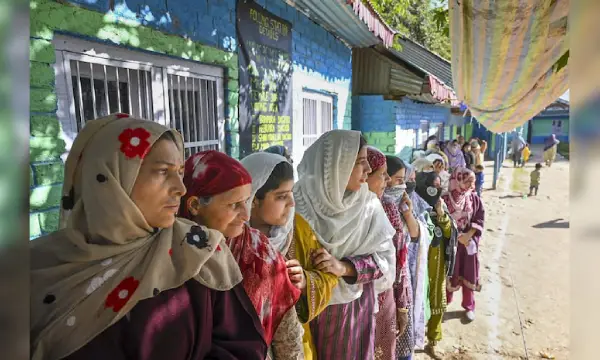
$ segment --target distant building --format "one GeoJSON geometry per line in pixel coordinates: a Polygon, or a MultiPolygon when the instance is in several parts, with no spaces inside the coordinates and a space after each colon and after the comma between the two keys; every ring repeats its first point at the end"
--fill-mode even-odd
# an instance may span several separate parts
{"type": "Polygon", "coordinates": [[[542,144],[547,137],[552,134],[555,134],[558,140],[569,143],[569,112],[570,108],[568,100],[558,99],[537,115],[528,122],[528,128],[527,141],[532,144],[542,144]]]}

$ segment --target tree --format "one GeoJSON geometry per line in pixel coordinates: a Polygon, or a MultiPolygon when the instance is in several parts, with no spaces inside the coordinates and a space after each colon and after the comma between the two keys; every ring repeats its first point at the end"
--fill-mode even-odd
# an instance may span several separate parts
{"type": "Polygon", "coordinates": [[[401,34],[443,57],[450,60],[451,56],[451,44],[449,36],[449,32],[448,9],[446,0],[370,0],[374,7],[388,24],[400,32],[401,34]]]}

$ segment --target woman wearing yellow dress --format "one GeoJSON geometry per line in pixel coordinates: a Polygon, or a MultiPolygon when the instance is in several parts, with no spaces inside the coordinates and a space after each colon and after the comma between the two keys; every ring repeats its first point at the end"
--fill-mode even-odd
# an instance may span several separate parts
{"type": "MultiPolygon", "coordinates": [[[[298,317],[304,328],[303,342],[304,348],[304,359],[317,359],[309,326],[309,322],[327,307],[331,298],[333,288],[338,284],[338,279],[335,275],[316,270],[313,263],[317,255],[328,253],[317,240],[310,226],[305,219],[294,211],[294,202],[292,190],[294,183],[293,167],[287,159],[281,155],[264,152],[250,154],[241,161],[252,177],[252,194],[248,204],[251,208],[250,225],[267,236],[274,247],[288,258],[288,271],[290,278],[302,291],[302,297],[296,305],[298,317]]],[[[298,334],[289,334],[290,338],[298,334]]],[[[275,353],[275,359],[280,357],[275,353]]]]}

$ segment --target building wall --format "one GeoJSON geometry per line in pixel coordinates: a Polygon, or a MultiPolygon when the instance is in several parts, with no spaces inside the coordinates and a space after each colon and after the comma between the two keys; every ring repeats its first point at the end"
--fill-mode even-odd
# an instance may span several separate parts
{"type": "Polygon", "coordinates": [[[569,142],[569,117],[537,117],[532,119],[532,127],[531,142],[534,144],[543,144],[546,138],[553,133],[557,134],[556,135],[558,140],[562,142],[569,142]],[[562,121],[562,126],[560,127],[560,131],[553,125],[553,121],[562,121]]]}
{"type": "Polygon", "coordinates": [[[292,154],[295,164],[299,164],[303,154],[304,147],[299,137],[302,133],[303,100],[301,95],[305,92],[314,92],[331,96],[334,108],[334,128],[351,129],[351,104],[352,50],[333,35],[301,13],[281,0],[257,0],[257,3],[272,13],[292,23],[292,32],[293,50],[292,54],[293,66],[293,123],[293,145],[292,154]]]}
{"type": "MultiPolygon", "coordinates": [[[[226,151],[236,158],[239,153],[238,101],[239,93],[236,27],[236,0],[180,0],[171,3],[152,0],[131,0],[127,2],[72,0],[68,3],[49,0],[36,0],[30,2],[30,128],[30,238],[57,230],[64,169],[63,158],[71,139],[66,139],[57,116],[56,76],[54,67],[56,60],[52,40],[56,34],[64,34],[153,54],[160,54],[207,64],[217,65],[226,69],[225,89],[226,151]]],[[[301,132],[302,89],[323,91],[331,95],[334,100],[335,128],[350,128],[350,108],[351,50],[319,26],[280,0],[258,0],[270,11],[293,23],[294,98],[294,127],[301,132]]]]}
{"type": "Polygon", "coordinates": [[[386,100],[380,95],[353,96],[353,117],[354,121],[353,128],[363,131],[367,141],[387,154],[398,154],[405,146],[414,147],[421,143],[416,139],[421,134],[425,137],[435,126],[448,122],[451,111],[447,108],[426,104],[417,103],[405,98],[399,101],[386,100]],[[429,121],[429,129],[421,129],[421,120],[429,121]]]}

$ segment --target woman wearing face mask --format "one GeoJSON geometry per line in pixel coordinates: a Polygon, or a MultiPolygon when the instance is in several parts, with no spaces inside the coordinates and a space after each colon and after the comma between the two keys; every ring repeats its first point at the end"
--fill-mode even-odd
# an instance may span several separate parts
{"type": "MultiPolygon", "coordinates": [[[[378,311],[376,315],[375,342],[375,359],[395,359],[396,347],[396,338],[399,331],[403,332],[406,325],[406,321],[402,321],[406,314],[406,307],[401,307],[399,302],[394,295],[394,289],[391,288],[379,294],[378,299],[378,311]],[[401,322],[397,324],[397,320],[401,318],[401,322]]],[[[390,180],[388,173],[385,155],[377,149],[369,146],[367,150],[367,154],[369,165],[372,170],[367,179],[370,191],[376,194],[379,199],[382,199],[383,194],[390,180]]],[[[394,245],[396,249],[397,259],[399,246],[398,243],[402,235],[402,226],[398,208],[389,202],[382,202],[382,205],[389,220],[396,232],[393,238],[394,245]]],[[[398,264],[395,269],[398,271],[398,264]]]]}
{"type": "Polygon", "coordinates": [[[450,173],[454,168],[461,167],[465,167],[465,159],[463,154],[458,144],[457,140],[453,140],[446,148],[445,153],[448,159],[448,166],[450,173]]]}
{"type": "Polygon", "coordinates": [[[406,165],[399,158],[392,156],[386,156],[387,171],[391,179],[384,193],[383,199],[384,207],[395,207],[401,214],[402,235],[396,242],[398,253],[397,277],[394,286],[395,297],[401,310],[397,312],[397,321],[399,328],[399,336],[396,347],[396,358],[401,359],[411,359],[416,344],[415,315],[420,317],[424,308],[423,295],[417,298],[414,290],[418,281],[421,289],[423,284],[423,276],[417,277],[417,264],[418,254],[423,253],[423,247],[429,244],[428,236],[430,232],[426,223],[416,217],[413,211],[412,201],[406,191],[407,187],[406,181],[406,165]]]}
{"type": "Polygon", "coordinates": [[[218,151],[210,150],[195,154],[186,161],[185,168],[184,182],[188,190],[187,194],[182,198],[180,211],[184,217],[222,232],[243,276],[242,284],[259,320],[267,346],[276,345],[287,348],[288,353],[276,355],[288,359],[303,359],[303,352],[301,338],[302,331],[295,312],[294,305],[300,297],[300,291],[292,283],[289,277],[286,262],[282,255],[270,244],[268,239],[259,231],[245,224],[249,219],[247,203],[252,191],[250,175],[240,162],[218,151]],[[296,332],[297,336],[289,337],[289,332],[296,332]]]}
{"type": "Polygon", "coordinates": [[[474,155],[471,151],[471,147],[470,143],[467,142],[462,145],[462,150],[465,162],[465,166],[464,167],[468,169],[473,170],[475,165],[475,160],[474,155]]]}
{"type": "Polygon", "coordinates": [[[485,214],[482,202],[474,191],[475,183],[475,174],[468,169],[458,168],[452,175],[450,182],[449,192],[442,196],[447,205],[450,215],[456,223],[459,233],[455,267],[450,281],[447,285],[447,302],[451,303],[453,294],[462,287],[463,298],[462,305],[466,312],[467,319],[472,322],[475,318],[475,306],[474,291],[480,291],[479,274],[478,247],[483,230],[485,214]]]}
{"type": "Polygon", "coordinates": [[[415,192],[416,186],[416,173],[414,167],[408,165],[406,168],[406,192],[412,204],[412,209],[413,215],[421,227],[419,242],[409,244],[409,251],[408,255],[409,267],[411,272],[414,297],[414,317],[415,347],[423,351],[425,344],[425,328],[430,315],[429,299],[427,295],[429,282],[427,262],[429,247],[433,237],[434,226],[429,215],[429,211],[433,208],[428,204],[415,192]]]}
{"type": "Polygon", "coordinates": [[[183,182],[183,139],[178,133],[151,121],[133,119],[123,113],[87,122],[74,141],[65,165],[64,195],[61,212],[62,229],[31,242],[31,356],[33,360],[83,359],[197,360],[204,359],[245,359],[264,360],[267,350],[259,323],[241,284],[242,278],[238,265],[220,233],[176,217],[180,199],[186,192],[183,182]]]}
{"type": "Polygon", "coordinates": [[[429,292],[428,296],[431,312],[431,316],[427,324],[427,335],[428,343],[425,351],[435,358],[441,357],[436,352],[436,345],[442,338],[442,322],[446,307],[446,276],[452,276],[456,251],[458,230],[447,212],[445,202],[441,199],[442,191],[440,176],[434,172],[419,172],[416,177],[416,193],[430,205],[429,215],[434,226],[433,238],[430,245],[428,257],[429,292]]]}
{"type": "Polygon", "coordinates": [[[369,191],[366,181],[371,170],[368,164],[366,142],[359,132],[346,130],[332,130],[324,134],[307,149],[298,168],[299,180],[294,187],[296,210],[310,225],[320,243],[330,254],[317,250],[312,261],[316,269],[333,274],[341,278],[334,291],[328,307],[311,322],[310,326],[319,360],[372,360],[374,356],[374,317],[377,295],[392,286],[395,274],[395,254],[392,238],[395,231],[388,221],[379,199],[369,191]]]}
{"type": "MultiPolygon", "coordinates": [[[[292,260],[288,260],[288,271],[290,278],[303,293],[295,307],[304,329],[303,343],[305,360],[316,359],[314,344],[308,323],[317,316],[329,303],[334,287],[338,284],[338,279],[335,275],[315,269],[311,260],[317,250],[328,254],[319,243],[309,225],[301,215],[294,213],[294,203],[292,190],[294,183],[293,167],[283,156],[264,152],[257,152],[246,157],[241,161],[252,177],[252,194],[250,199],[251,209],[250,225],[263,233],[281,254],[292,260]]],[[[277,355],[283,353],[286,349],[279,349],[274,343],[275,359],[282,358],[277,355]]],[[[298,334],[291,333],[290,338],[298,334]]]]}

